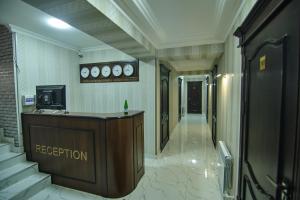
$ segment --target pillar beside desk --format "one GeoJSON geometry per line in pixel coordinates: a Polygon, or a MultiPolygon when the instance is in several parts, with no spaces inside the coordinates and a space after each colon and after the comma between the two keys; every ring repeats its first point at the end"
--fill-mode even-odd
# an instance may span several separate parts
{"type": "Polygon", "coordinates": [[[144,111],[129,111],[128,114],[120,113],[107,113],[103,114],[93,113],[76,113],[30,112],[22,113],[22,124],[25,150],[27,159],[38,163],[40,171],[51,174],[53,183],[59,185],[95,194],[103,196],[116,198],[125,196],[134,190],[144,173],[144,111]]]}

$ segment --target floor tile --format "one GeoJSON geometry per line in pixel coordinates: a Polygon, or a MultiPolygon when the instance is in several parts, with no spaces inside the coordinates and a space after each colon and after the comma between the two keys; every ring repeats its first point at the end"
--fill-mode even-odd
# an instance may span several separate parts
{"type": "MultiPolygon", "coordinates": [[[[212,144],[211,137],[206,120],[204,115],[186,115],[177,126],[171,135],[170,140],[161,154],[154,159],[147,158],[145,161],[145,174],[135,190],[127,196],[119,199],[122,200],[221,200],[220,194],[217,181],[216,166],[217,154],[212,144]]],[[[81,199],[94,200],[101,200],[108,199],[102,197],[54,185],[53,185],[31,199],[48,200],[77,200],[81,199]]]]}

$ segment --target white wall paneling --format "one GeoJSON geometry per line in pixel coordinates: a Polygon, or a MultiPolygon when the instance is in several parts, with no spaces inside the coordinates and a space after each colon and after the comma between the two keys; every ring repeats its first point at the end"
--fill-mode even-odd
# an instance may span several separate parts
{"type": "Polygon", "coordinates": [[[150,156],[155,154],[155,61],[153,60],[146,63],[140,62],[139,72],[140,78],[139,82],[105,83],[80,83],[79,68],[79,64],[86,63],[126,60],[133,60],[133,58],[115,49],[106,49],[102,50],[81,52],[83,57],[79,59],[78,52],[63,48],[37,39],[26,35],[17,34],[17,60],[19,68],[18,76],[19,84],[19,95],[30,94],[35,94],[35,89],[36,85],[58,84],[65,84],[67,97],[67,110],[75,112],[97,112],[101,113],[114,112],[123,112],[123,103],[126,98],[129,104],[129,109],[140,110],[145,110],[145,153],[150,156]]]}
{"type": "MultiPolygon", "coordinates": [[[[238,44],[238,39],[233,36],[233,33],[236,29],[243,21],[248,14],[254,4],[257,0],[247,0],[243,5],[235,20],[227,38],[225,42],[225,50],[223,55],[219,61],[218,66],[218,73],[222,73],[222,77],[218,78],[217,83],[217,140],[223,140],[226,144],[233,157],[234,162],[233,165],[233,187],[230,194],[237,196],[238,178],[238,168],[240,148],[240,124],[241,80],[241,64],[241,50],[237,48],[238,44]]],[[[211,93],[209,96],[211,97],[211,93]]]]}
{"type": "Polygon", "coordinates": [[[174,129],[178,123],[178,104],[179,100],[178,87],[178,75],[176,71],[175,70],[171,70],[170,72],[169,79],[169,126],[170,134],[172,134],[174,129]]]}

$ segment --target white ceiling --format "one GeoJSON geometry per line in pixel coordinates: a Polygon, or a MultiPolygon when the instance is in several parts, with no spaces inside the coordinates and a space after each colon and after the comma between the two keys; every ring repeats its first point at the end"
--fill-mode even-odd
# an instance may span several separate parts
{"type": "MultiPolygon", "coordinates": [[[[158,49],[157,54],[158,58],[168,62],[178,71],[189,71],[210,70],[214,64],[220,57],[224,51],[223,44],[226,36],[230,29],[234,18],[243,0],[106,0],[118,9],[128,21],[132,24],[158,49]]],[[[83,49],[104,48],[111,48],[110,46],[91,36],[73,27],[67,30],[62,30],[51,27],[46,22],[51,16],[42,11],[27,4],[20,0],[0,0],[0,23],[5,24],[12,24],[43,36],[54,39],[60,43],[66,44],[77,50],[83,49]]]]}
{"type": "Polygon", "coordinates": [[[129,19],[140,29],[153,44],[157,49],[167,48],[188,46],[206,44],[211,44],[224,42],[225,37],[229,30],[233,20],[238,10],[242,3],[242,0],[111,0],[122,12],[126,14],[129,19]]]}
{"type": "Polygon", "coordinates": [[[213,66],[217,63],[218,60],[222,55],[224,51],[224,44],[211,44],[207,45],[202,45],[185,47],[181,47],[165,49],[161,49],[157,51],[157,57],[161,60],[169,62],[173,67],[176,71],[180,72],[195,71],[204,71],[211,70],[213,66]]]}
{"type": "Polygon", "coordinates": [[[0,0],[0,24],[11,24],[16,26],[30,31],[34,33],[38,34],[56,41],[76,50],[93,47],[111,48],[99,40],[84,33],[72,27],[66,30],[58,29],[52,27],[47,24],[47,20],[52,17],[51,16],[19,0],[0,0]]]}

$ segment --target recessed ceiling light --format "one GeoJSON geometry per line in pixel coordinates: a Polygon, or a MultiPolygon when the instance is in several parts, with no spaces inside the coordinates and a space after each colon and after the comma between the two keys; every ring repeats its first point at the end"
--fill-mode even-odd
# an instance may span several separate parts
{"type": "Polygon", "coordinates": [[[71,26],[65,22],[56,18],[51,18],[49,19],[48,20],[48,24],[52,26],[53,27],[60,29],[67,29],[71,28],[71,26]]]}

